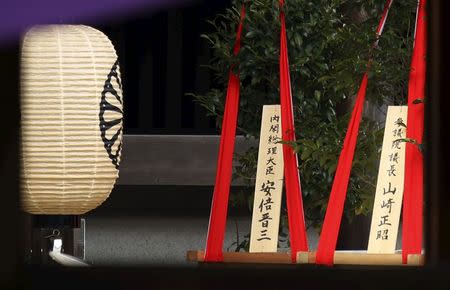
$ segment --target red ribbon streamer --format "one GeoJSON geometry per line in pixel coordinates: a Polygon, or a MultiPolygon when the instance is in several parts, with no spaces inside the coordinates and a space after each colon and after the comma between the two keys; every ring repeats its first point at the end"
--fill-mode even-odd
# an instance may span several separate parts
{"type": "MultiPolygon", "coordinates": [[[[316,257],[316,264],[333,265],[334,259],[334,253],[338,237],[342,216],[348,185],[359,129],[365,98],[368,80],[368,75],[366,71],[363,77],[349,123],[342,150],[339,158],[325,217],[318,245],[316,257]]],[[[381,35],[389,10],[393,0],[388,0],[386,4],[379,24],[376,32],[378,37],[381,35]]]]}
{"type": "MultiPolygon", "coordinates": [[[[406,143],[405,172],[405,180],[403,206],[403,224],[402,245],[403,263],[406,263],[408,254],[420,254],[422,249],[423,219],[423,156],[417,145],[406,143]]],[[[417,143],[422,144],[424,117],[424,103],[413,104],[415,100],[420,99],[423,101],[425,96],[426,52],[426,0],[420,0],[418,4],[418,12],[416,28],[416,35],[415,39],[411,65],[408,93],[408,114],[407,137],[417,141],[417,143]]]]}
{"type": "MultiPolygon", "coordinates": [[[[216,262],[223,261],[223,243],[226,226],[226,222],[229,194],[232,172],[232,164],[235,141],[235,136],[237,124],[239,100],[240,84],[238,73],[233,73],[233,66],[229,72],[229,78],[224,115],[222,123],[222,133],[221,133],[215,184],[211,209],[210,217],[205,255],[205,262],[216,262]]],[[[240,22],[238,27],[236,39],[233,51],[234,55],[237,55],[240,49],[240,45],[241,37],[245,15],[245,5],[241,9],[240,22]]]]}
{"type": "MultiPolygon", "coordinates": [[[[205,256],[205,262],[216,262],[223,261],[223,243],[226,224],[229,190],[231,184],[232,160],[237,122],[239,99],[239,76],[233,72],[233,67],[229,73],[229,79],[220,144],[215,185],[212,204],[205,256]]],[[[308,250],[299,175],[297,155],[289,145],[284,144],[283,147],[288,215],[291,245],[292,261],[296,262],[296,252],[308,250]]],[[[282,128],[282,136],[284,141],[295,141],[295,134],[289,69],[286,37],[285,16],[283,10],[284,1],[280,0],[280,16],[281,26],[280,49],[280,92],[282,128]]],[[[245,14],[245,7],[241,8],[241,17],[233,53],[237,55],[240,48],[240,42],[245,14]]]]}
{"type": "MultiPolygon", "coordinates": [[[[301,188],[298,170],[298,159],[292,147],[283,143],[283,152],[285,179],[286,195],[290,238],[291,256],[292,262],[296,263],[296,255],[298,251],[308,251],[308,248],[304,217],[301,188]]],[[[279,61],[280,69],[280,99],[281,107],[282,137],[283,141],[296,141],[295,134],[292,99],[288,58],[286,34],[285,15],[283,10],[284,6],[284,0],[279,0],[280,8],[281,33],[280,38],[280,57],[279,61]]]]}

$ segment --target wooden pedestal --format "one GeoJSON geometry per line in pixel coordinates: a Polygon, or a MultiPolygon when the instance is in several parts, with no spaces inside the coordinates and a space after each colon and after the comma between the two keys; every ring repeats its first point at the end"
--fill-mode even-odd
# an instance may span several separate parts
{"type": "MultiPolygon", "coordinates": [[[[369,254],[364,251],[336,251],[334,257],[334,264],[339,265],[381,265],[390,266],[394,265],[403,266],[419,266],[424,265],[424,254],[414,255],[408,255],[408,261],[406,265],[402,263],[402,253],[390,254],[369,254]]],[[[223,252],[223,263],[242,263],[277,264],[292,264],[290,253],[259,253],[237,252],[223,252]]],[[[297,264],[315,264],[316,252],[297,252],[297,264]]],[[[187,251],[187,261],[203,263],[204,261],[204,250],[194,251],[187,251]]]]}

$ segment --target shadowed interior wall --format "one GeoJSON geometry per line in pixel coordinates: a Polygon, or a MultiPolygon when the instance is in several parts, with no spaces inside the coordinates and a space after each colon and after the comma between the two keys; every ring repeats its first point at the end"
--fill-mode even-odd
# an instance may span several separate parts
{"type": "Polygon", "coordinates": [[[206,111],[200,106],[193,102],[193,97],[186,94],[191,93],[201,94],[207,92],[214,83],[214,79],[206,66],[211,56],[209,43],[199,35],[210,32],[213,27],[205,21],[213,18],[231,5],[231,0],[200,1],[200,0],[185,6],[156,13],[142,15],[126,21],[102,25],[96,27],[108,35],[118,52],[123,82],[125,134],[218,134],[215,119],[207,116],[206,111]]]}

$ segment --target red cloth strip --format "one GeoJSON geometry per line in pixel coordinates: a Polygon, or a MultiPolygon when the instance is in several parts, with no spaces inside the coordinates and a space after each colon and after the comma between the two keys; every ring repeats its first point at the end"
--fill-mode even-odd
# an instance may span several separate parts
{"type": "MultiPolygon", "coordinates": [[[[240,84],[239,75],[233,72],[233,66],[229,72],[229,79],[227,91],[224,115],[222,123],[222,130],[218,158],[215,184],[211,209],[206,247],[205,252],[205,262],[218,262],[223,261],[223,245],[226,223],[229,195],[229,191],[231,183],[233,154],[234,150],[238,113],[240,84]]],[[[240,22],[237,31],[236,39],[233,51],[234,55],[239,54],[241,37],[245,15],[245,5],[241,9],[240,22]]]]}
{"type": "Polygon", "coordinates": [[[351,117],[344,142],[343,148],[340,155],[336,172],[331,192],[319,242],[316,257],[316,264],[332,265],[338,236],[339,232],[346,195],[356,144],[366,91],[368,80],[367,72],[365,73],[359,89],[355,105],[351,117]]]}
{"type": "MultiPolygon", "coordinates": [[[[304,216],[301,189],[298,168],[298,159],[292,147],[283,143],[283,152],[285,179],[286,195],[290,240],[291,254],[292,262],[296,263],[296,255],[298,251],[308,251],[307,239],[304,216]]],[[[285,15],[283,9],[284,1],[280,0],[280,18],[281,24],[280,47],[280,57],[279,61],[280,69],[280,99],[281,107],[282,137],[283,141],[296,141],[295,132],[291,89],[288,56],[286,34],[285,15]]]]}
{"type": "Polygon", "coordinates": [[[383,10],[382,17],[378,25],[376,30],[376,34],[378,37],[381,36],[382,33],[386,22],[389,11],[390,8],[393,2],[393,0],[390,0],[386,2],[386,3],[383,10]]]}
{"type": "MultiPolygon", "coordinates": [[[[366,92],[368,80],[367,71],[363,77],[349,123],[341,153],[339,159],[332,187],[324,221],[318,245],[316,257],[316,264],[333,265],[334,259],[334,253],[338,237],[344,206],[355,150],[366,92]]],[[[380,36],[385,23],[392,0],[388,0],[386,4],[379,24],[376,33],[380,36]]]]}
{"type": "MultiPolygon", "coordinates": [[[[423,156],[417,145],[406,143],[404,199],[403,197],[403,224],[402,245],[403,263],[407,263],[407,254],[420,254],[422,249],[423,221],[423,156]]],[[[426,4],[426,0],[420,0],[419,3],[415,38],[411,66],[408,93],[408,108],[407,131],[407,137],[416,140],[420,145],[422,143],[424,120],[424,103],[413,104],[416,99],[420,99],[424,100],[425,95],[426,55],[426,13],[425,8],[426,4]]]]}

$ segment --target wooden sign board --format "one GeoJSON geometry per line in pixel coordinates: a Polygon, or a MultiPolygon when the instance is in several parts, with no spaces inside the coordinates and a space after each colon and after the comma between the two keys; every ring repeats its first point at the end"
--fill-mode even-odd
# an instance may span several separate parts
{"type": "Polygon", "coordinates": [[[253,253],[260,252],[277,252],[281,204],[284,168],[282,144],[276,142],[281,140],[281,112],[280,105],[264,105],[263,109],[257,169],[252,220],[249,251],[253,253]]]}
{"type": "Polygon", "coordinates": [[[406,138],[407,112],[407,106],[388,106],[380,163],[377,183],[374,204],[368,248],[368,253],[373,253],[394,254],[397,240],[402,202],[404,186],[405,154],[405,142],[398,141],[399,139],[406,138]]]}

